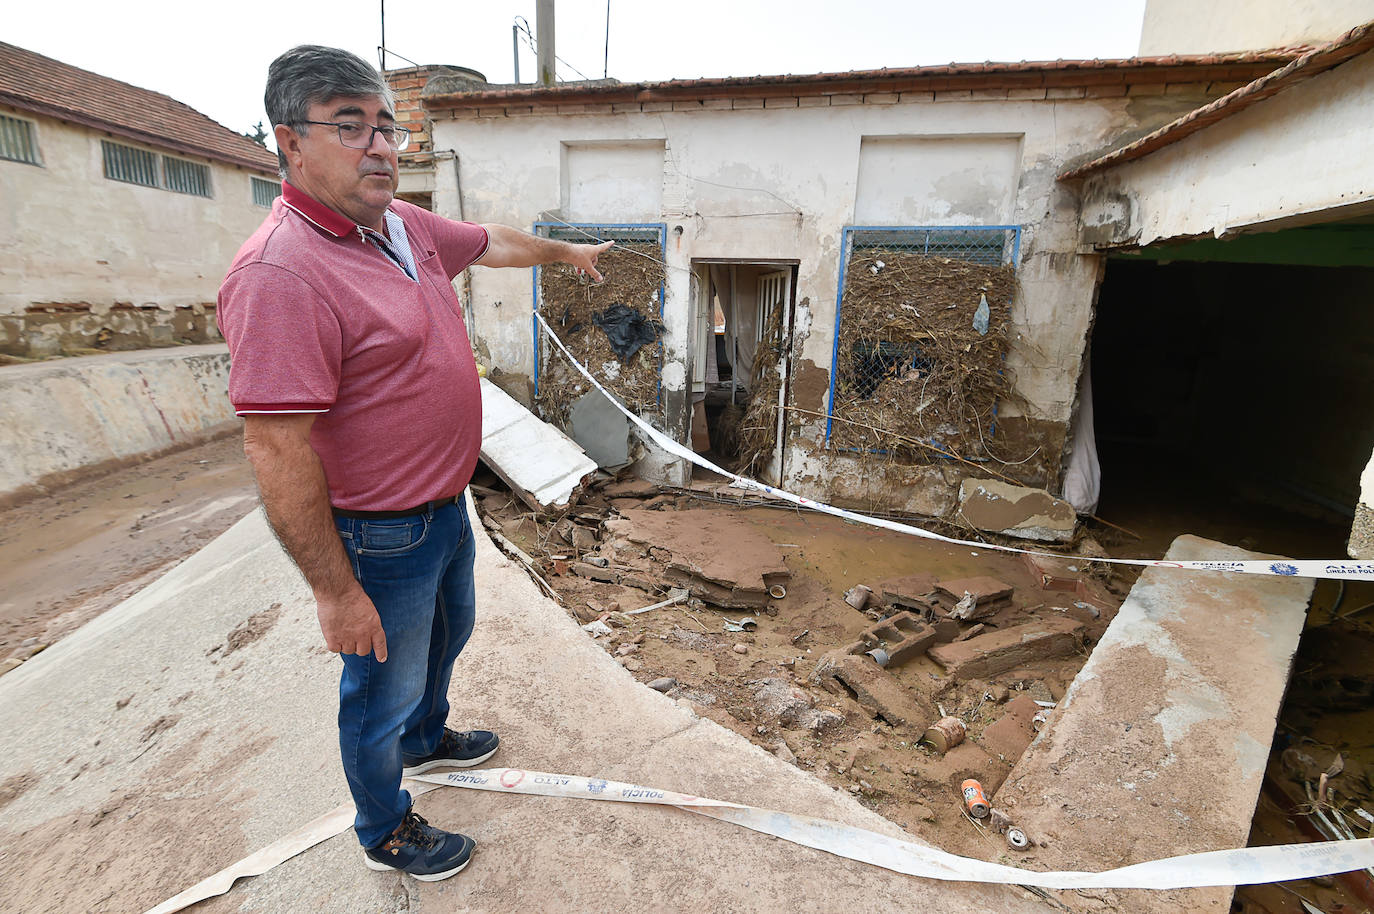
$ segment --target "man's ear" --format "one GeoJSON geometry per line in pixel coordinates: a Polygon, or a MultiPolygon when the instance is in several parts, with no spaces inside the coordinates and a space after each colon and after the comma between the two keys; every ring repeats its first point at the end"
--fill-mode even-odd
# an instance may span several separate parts
{"type": "Polygon", "coordinates": [[[299,170],[303,154],[301,148],[301,136],[289,126],[284,124],[278,124],[273,129],[278,150],[285,156],[290,170],[295,171],[299,170]]]}

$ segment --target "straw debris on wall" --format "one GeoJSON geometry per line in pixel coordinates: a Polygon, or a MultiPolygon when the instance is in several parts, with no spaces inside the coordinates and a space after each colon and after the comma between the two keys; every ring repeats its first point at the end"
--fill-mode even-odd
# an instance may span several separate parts
{"type": "MultiPolygon", "coordinates": [[[[540,308],[545,319],[572,354],[605,386],[637,414],[647,415],[658,411],[662,341],[641,347],[634,355],[624,361],[614,352],[604,331],[593,322],[593,315],[619,303],[625,305],[652,321],[659,321],[660,291],[664,281],[661,249],[657,244],[620,243],[599,255],[598,266],[605,280],[596,285],[564,263],[546,266],[540,269],[540,308]]],[[[591,387],[555,346],[549,345],[541,357],[537,401],[545,417],[565,425],[571,405],[591,387]]]]}
{"type": "MultiPolygon", "coordinates": [[[[1008,316],[1015,288],[1015,275],[1012,266],[992,266],[901,250],[865,249],[851,254],[845,277],[835,369],[835,396],[831,442],[868,458],[923,463],[946,459],[935,447],[969,460],[989,459],[996,450],[994,430],[997,405],[1013,401],[1013,380],[1006,366],[1008,316]],[[986,334],[974,325],[981,301],[988,304],[986,334]]],[[[1023,457],[998,454],[999,459],[1023,457]]]]}

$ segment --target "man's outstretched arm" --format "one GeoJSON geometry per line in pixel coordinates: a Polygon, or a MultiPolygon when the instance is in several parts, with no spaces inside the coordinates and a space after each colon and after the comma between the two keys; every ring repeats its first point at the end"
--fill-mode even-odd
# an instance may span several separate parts
{"type": "Polygon", "coordinates": [[[320,626],[328,649],[336,653],[364,655],[374,652],[379,663],[387,659],[386,639],[377,610],[355,578],[333,521],[323,466],[308,439],[315,414],[245,416],[244,449],[253,468],[261,500],[274,533],[301,571],[314,594],[320,626]]]}
{"type": "Polygon", "coordinates": [[[487,250],[475,263],[487,267],[527,267],[558,262],[564,262],[588,273],[594,281],[600,282],[603,277],[596,267],[598,255],[615,242],[604,242],[597,244],[577,244],[539,237],[501,224],[483,224],[489,239],[487,250]]]}

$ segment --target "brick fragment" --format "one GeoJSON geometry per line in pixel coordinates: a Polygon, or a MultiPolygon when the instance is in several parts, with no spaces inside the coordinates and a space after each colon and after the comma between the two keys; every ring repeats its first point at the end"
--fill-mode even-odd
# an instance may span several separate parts
{"type": "Polygon", "coordinates": [[[1078,650],[1084,627],[1082,623],[1068,619],[1050,619],[1020,625],[983,634],[966,641],[960,641],[931,648],[928,653],[954,679],[988,678],[1027,663],[1067,656],[1078,650]]]}

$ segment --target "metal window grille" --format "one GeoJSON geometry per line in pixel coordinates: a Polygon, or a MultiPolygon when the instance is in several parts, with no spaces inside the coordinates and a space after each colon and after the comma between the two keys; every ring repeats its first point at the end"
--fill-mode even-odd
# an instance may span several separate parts
{"type": "Polygon", "coordinates": [[[264,207],[271,207],[275,199],[281,192],[280,182],[252,177],[251,180],[253,204],[264,207]]]}
{"type": "Polygon", "coordinates": [[[41,164],[35,134],[34,123],[0,114],[0,158],[36,165],[41,164]]]}
{"type": "Polygon", "coordinates": [[[158,155],[146,150],[102,140],[102,151],[105,177],[109,179],[152,187],[160,187],[158,155]]]}
{"type": "Polygon", "coordinates": [[[167,189],[175,192],[211,198],[210,173],[208,166],[185,160],[163,156],[164,175],[167,189]]]}
{"type": "MultiPolygon", "coordinates": [[[[919,379],[940,368],[940,358],[929,334],[858,332],[858,307],[845,290],[853,269],[865,269],[874,274],[867,284],[882,289],[885,268],[893,278],[894,293],[889,306],[919,310],[922,304],[896,292],[897,276],[905,270],[919,269],[925,258],[962,261],[987,267],[1015,266],[1019,260],[1020,227],[1014,226],[957,226],[953,227],[856,227],[844,229],[836,307],[836,319],[827,414],[826,439],[839,438],[839,447],[895,454],[903,448],[895,436],[889,443],[876,428],[859,433],[844,420],[859,421],[869,418],[869,403],[880,393],[879,386],[905,379],[919,379]],[[854,312],[847,323],[845,312],[847,302],[854,312]]],[[[940,434],[927,434],[921,439],[938,447],[971,430],[974,437],[991,437],[996,428],[990,421],[986,428],[958,429],[945,422],[940,434]]],[[[892,435],[911,435],[910,430],[894,429],[892,435]]],[[[917,411],[923,404],[914,402],[902,405],[917,411]]]]}
{"type": "MultiPolygon", "coordinates": [[[[667,225],[660,223],[589,223],[537,222],[534,226],[535,234],[557,240],[575,243],[596,243],[611,241],[623,244],[654,245],[659,261],[665,257],[667,225]]],[[[535,396],[539,396],[541,367],[549,356],[549,348],[552,344],[544,341],[538,321],[532,318],[535,367],[535,396]]],[[[536,312],[542,307],[541,279],[541,267],[534,267],[533,272],[533,304],[536,312]]],[[[665,287],[661,283],[658,289],[658,317],[662,320],[665,300],[665,287]]],[[[659,399],[661,403],[662,343],[658,347],[659,399]]],[[[590,366],[595,373],[596,366],[590,366]]]]}

